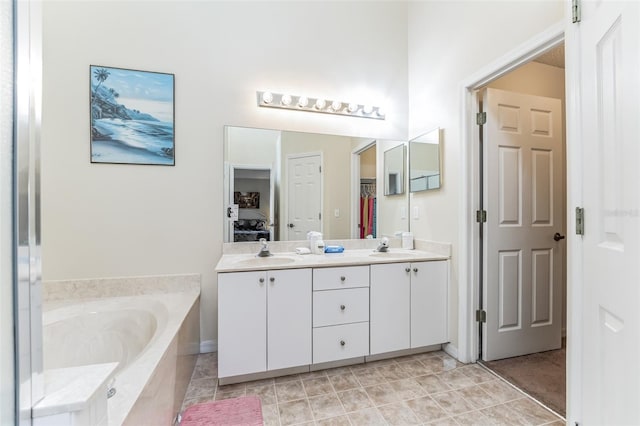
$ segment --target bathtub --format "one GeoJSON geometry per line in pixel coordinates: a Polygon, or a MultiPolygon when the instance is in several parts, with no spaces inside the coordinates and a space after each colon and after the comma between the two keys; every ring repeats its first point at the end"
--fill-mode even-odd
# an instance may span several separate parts
{"type": "Polygon", "coordinates": [[[67,300],[62,299],[45,304],[43,316],[43,347],[45,371],[98,364],[117,363],[113,377],[108,383],[116,392],[107,401],[108,425],[171,425],[180,407],[199,352],[199,284],[197,289],[165,293],[101,297],[89,297],[67,300]]]}

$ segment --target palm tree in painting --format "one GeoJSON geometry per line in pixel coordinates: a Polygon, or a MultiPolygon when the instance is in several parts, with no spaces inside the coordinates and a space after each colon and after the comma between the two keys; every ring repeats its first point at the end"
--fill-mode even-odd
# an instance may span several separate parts
{"type": "Polygon", "coordinates": [[[94,91],[94,95],[92,101],[92,106],[98,94],[98,90],[101,84],[109,77],[110,73],[107,69],[103,68],[99,68],[95,70],[94,71],[94,76],[98,83],[94,91]]]}

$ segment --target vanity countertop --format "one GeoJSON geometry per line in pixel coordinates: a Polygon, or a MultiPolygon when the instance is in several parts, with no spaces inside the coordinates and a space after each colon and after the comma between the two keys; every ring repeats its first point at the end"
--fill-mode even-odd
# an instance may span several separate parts
{"type": "Polygon", "coordinates": [[[255,253],[249,254],[223,254],[215,269],[218,272],[238,272],[242,271],[328,267],[366,265],[386,263],[409,262],[448,260],[450,256],[433,252],[420,250],[409,250],[397,248],[391,248],[388,252],[382,253],[367,249],[346,250],[342,253],[310,254],[300,255],[293,252],[276,252],[270,257],[257,257],[255,253]]]}

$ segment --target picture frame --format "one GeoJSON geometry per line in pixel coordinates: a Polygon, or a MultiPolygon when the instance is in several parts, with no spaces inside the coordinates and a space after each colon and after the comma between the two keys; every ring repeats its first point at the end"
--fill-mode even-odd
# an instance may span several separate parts
{"type": "Polygon", "coordinates": [[[95,65],[90,65],[90,163],[152,165],[175,166],[175,78],[174,74],[95,65]]]}
{"type": "Polygon", "coordinates": [[[234,194],[234,204],[238,204],[238,208],[243,208],[260,209],[260,192],[239,192],[235,191],[234,194]]]}

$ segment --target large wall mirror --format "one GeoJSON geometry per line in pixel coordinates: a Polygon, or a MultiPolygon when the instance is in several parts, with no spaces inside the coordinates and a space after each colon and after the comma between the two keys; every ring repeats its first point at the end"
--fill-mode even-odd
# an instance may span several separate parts
{"type": "Polygon", "coordinates": [[[410,192],[415,192],[439,189],[441,185],[440,151],[441,139],[440,134],[441,130],[437,128],[433,130],[409,141],[409,188],[410,192]]]}
{"type": "MultiPolygon", "coordinates": [[[[305,240],[308,230],[321,231],[325,239],[342,239],[389,236],[408,229],[406,214],[408,207],[408,197],[389,197],[383,195],[383,152],[398,145],[399,141],[389,141],[358,137],[226,126],[224,138],[224,242],[257,241],[260,237],[272,241],[305,240]]],[[[399,148],[405,149],[401,141],[399,148]]]]}

